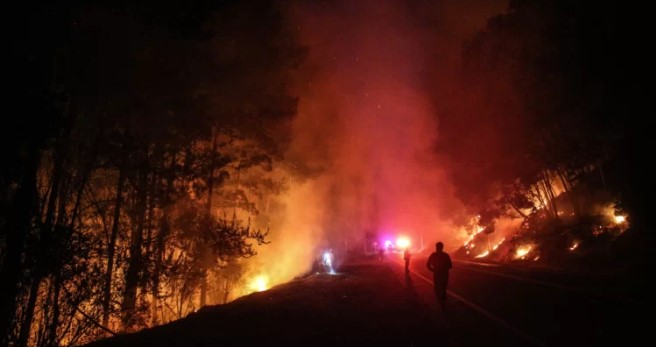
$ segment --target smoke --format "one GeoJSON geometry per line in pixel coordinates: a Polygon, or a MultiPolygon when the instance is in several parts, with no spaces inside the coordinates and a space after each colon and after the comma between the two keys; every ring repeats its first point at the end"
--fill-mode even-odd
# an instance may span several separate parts
{"type": "Polygon", "coordinates": [[[446,163],[435,150],[439,134],[440,103],[436,101],[437,89],[446,90],[453,74],[463,36],[481,28],[492,13],[471,11],[459,21],[448,16],[462,13],[463,8],[447,2],[438,3],[418,2],[414,5],[403,1],[330,1],[326,2],[294,2],[289,9],[289,16],[303,44],[308,47],[308,55],[294,90],[299,97],[298,113],[291,125],[292,140],[285,159],[303,174],[295,176],[284,199],[285,209],[272,243],[261,250],[263,260],[275,254],[277,259],[264,270],[281,282],[307,270],[321,248],[357,247],[368,231],[410,237],[414,250],[422,245],[429,248],[437,241],[443,241],[447,251],[459,248],[464,237],[453,224],[464,212],[462,204],[455,198],[454,189],[444,170],[446,163]]]}

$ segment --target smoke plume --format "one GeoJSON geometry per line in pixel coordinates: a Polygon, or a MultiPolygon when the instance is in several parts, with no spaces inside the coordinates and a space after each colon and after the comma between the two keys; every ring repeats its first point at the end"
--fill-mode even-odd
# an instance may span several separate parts
{"type": "Polygon", "coordinates": [[[463,212],[462,204],[454,197],[454,189],[443,169],[449,164],[441,159],[435,145],[440,135],[439,125],[441,110],[447,103],[439,100],[452,82],[463,38],[484,26],[486,19],[502,6],[475,6],[475,2],[440,2],[436,3],[395,1],[329,1],[325,2],[295,2],[289,8],[289,18],[309,52],[294,92],[299,98],[298,114],[291,125],[292,141],[287,153],[287,161],[299,166],[297,171],[304,173],[292,179],[289,193],[284,197],[285,212],[272,243],[260,252],[264,259],[276,254],[276,263],[269,266],[268,273],[282,274],[274,282],[306,270],[320,249],[329,247],[341,250],[346,247],[359,247],[367,231],[390,237],[403,235],[411,239],[411,247],[416,250],[423,246],[431,249],[436,241],[443,241],[447,251],[460,247],[463,236],[453,224],[463,212]],[[455,16],[461,20],[446,20],[455,16]]]}

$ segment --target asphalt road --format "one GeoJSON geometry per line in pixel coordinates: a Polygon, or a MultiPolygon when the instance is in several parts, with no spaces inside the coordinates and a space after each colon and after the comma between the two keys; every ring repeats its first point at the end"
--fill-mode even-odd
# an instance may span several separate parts
{"type": "Polygon", "coordinates": [[[610,345],[635,346],[645,344],[649,333],[650,313],[648,302],[631,294],[630,288],[623,288],[621,279],[614,278],[600,278],[583,274],[470,262],[456,261],[450,275],[447,305],[445,312],[438,312],[432,288],[432,275],[425,267],[426,257],[416,256],[411,262],[411,272],[409,276],[404,276],[401,255],[390,254],[387,260],[397,277],[433,314],[434,323],[451,345],[458,346],[490,345],[495,346],[603,346],[610,345]]]}
{"type": "Polygon", "coordinates": [[[511,267],[455,261],[451,271],[446,310],[437,310],[430,273],[425,267],[425,257],[415,256],[411,263],[411,274],[405,276],[401,254],[392,254],[382,261],[374,258],[355,258],[341,264],[335,274],[313,273],[261,292],[256,292],[224,305],[208,306],[180,320],[130,334],[122,334],[92,343],[87,347],[142,346],[174,347],[187,346],[402,346],[412,347],[425,346],[455,347],[466,346],[636,346],[649,345],[650,321],[650,307],[645,300],[629,295],[633,291],[610,278],[524,267],[511,267]]]}

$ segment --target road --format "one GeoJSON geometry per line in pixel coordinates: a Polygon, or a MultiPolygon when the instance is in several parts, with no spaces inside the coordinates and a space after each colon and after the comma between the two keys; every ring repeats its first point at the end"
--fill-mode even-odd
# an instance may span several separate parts
{"type": "Polygon", "coordinates": [[[573,274],[462,261],[455,261],[450,274],[447,307],[444,312],[437,312],[432,288],[432,274],[425,268],[426,256],[417,256],[411,261],[409,277],[403,274],[403,262],[399,254],[390,254],[388,260],[397,276],[424,304],[429,310],[436,312],[433,316],[437,327],[443,329],[451,345],[468,346],[484,345],[505,346],[595,346],[619,343],[623,345],[642,345],[646,339],[650,312],[645,301],[628,296],[620,290],[622,284],[611,280],[602,281],[578,274],[573,274]]]}
{"type": "Polygon", "coordinates": [[[312,273],[263,291],[250,294],[224,305],[207,306],[182,319],[130,334],[123,334],[91,343],[88,347],[105,347],[156,346],[160,347],[203,346],[405,346],[409,347],[428,346],[452,347],[469,346],[628,346],[643,345],[649,331],[649,310],[645,301],[629,298],[621,287],[589,277],[568,273],[456,261],[451,272],[446,311],[439,311],[436,306],[430,273],[425,268],[425,257],[415,256],[412,261],[410,275],[406,277],[400,255],[393,254],[384,259],[355,257],[340,264],[336,273],[312,273]]]}

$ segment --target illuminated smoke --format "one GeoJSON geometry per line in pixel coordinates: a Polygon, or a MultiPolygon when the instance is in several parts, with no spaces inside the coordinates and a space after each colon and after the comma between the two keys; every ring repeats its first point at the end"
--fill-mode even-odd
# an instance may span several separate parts
{"type": "Polygon", "coordinates": [[[308,270],[323,248],[334,248],[337,263],[347,247],[360,247],[366,232],[375,232],[396,238],[400,233],[412,241],[413,247],[433,249],[435,241],[443,241],[448,252],[457,249],[465,239],[453,222],[464,215],[462,204],[454,198],[453,187],[445,173],[445,164],[436,152],[439,129],[440,106],[435,103],[435,86],[444,89],[452,76],[464,36],[482,28],[486,18],[497,12],[471,11],[464,21],[445,21],[463,9],[449,3],[382,1],[346,1],[294,2],[288,9],[289,23],[296,29],[301,41],[308,49],[308,54],[295,83],[294,94],[299,96],[298,113],[289,126],[292,136],[285,159],[292,167],[291,189],[283,198],[284,212],[272,225],[272,243],[261,248],[258,263],[274,283],[280,283],[308,270]]]}

